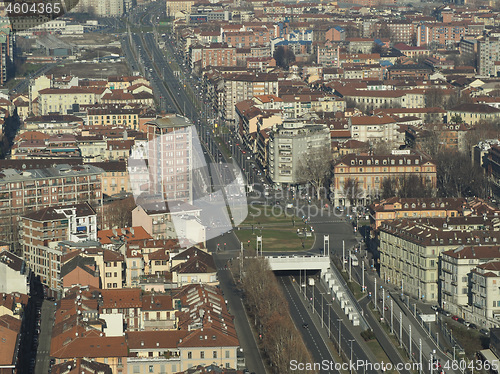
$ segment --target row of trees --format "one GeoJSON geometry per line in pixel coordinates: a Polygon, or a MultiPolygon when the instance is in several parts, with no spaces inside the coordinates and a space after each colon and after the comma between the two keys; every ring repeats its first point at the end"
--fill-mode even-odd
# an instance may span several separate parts
{"type": "Polygon", "coordinates": [[[277,374],[283,374],[292,373],[289,362],[294,359],[298,362],[312,362],[311,356],[305,345],[299,332],[293,323],[287,311],[287,302],[280,289],[277,281],[267,262],[264,258],[253,258],[245,261],[242,285],[246,298],[246,304],[260,334],[262,346],[268,358],[273,372],[277,374]]]}

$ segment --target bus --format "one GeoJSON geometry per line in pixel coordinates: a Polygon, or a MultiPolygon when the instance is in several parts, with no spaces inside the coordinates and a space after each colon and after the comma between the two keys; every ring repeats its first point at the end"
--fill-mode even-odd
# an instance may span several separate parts
{"type": "Polygon", "coordinates": [[[352,266],[358,266],[359,264],[358,258],[357,258],[355,254],[351,253],[350,255],[351,263],[352,266]]]}

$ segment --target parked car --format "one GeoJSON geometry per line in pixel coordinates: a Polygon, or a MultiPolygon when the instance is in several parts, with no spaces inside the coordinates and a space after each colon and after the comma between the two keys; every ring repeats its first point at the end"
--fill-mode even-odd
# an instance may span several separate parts
{"type": "Polygon", "coordinates": [[[459,319],[459,317],[455,315],[451,317],[453,320],[458,321],[459,319]]]}
{"type": "Polygon", "coordinates": [[[431,306],[431,309],[435,311],[439,311],[439,309],[440,309],[438,305],[435,305],[431,306]]]}
{"type": "Polygon", "coordinates": [[[464,324],[465,324],[466,321],[462,318],[459,317],[456,321],[459,323],[464,324]]]}
{"type": "Polygon", "coordinates": [[[477,329],[477,325],[473,324],[475,323],[470,323],[468,327],[472,329],[477,329]]]}
{"type": "Polygon", "coordinates": [[[481,329],[480,328],[479,332],[484,335],[487,336],[489,336],[489,330],[487,329],[483,329],[485,328],[481,329]]]}
{"type": "Polygon", "coordinates": [[[451,314],[450,312],[445,310],[441,310],[440,312],[444,315],[448,317],[452,315],[451,314]]]}

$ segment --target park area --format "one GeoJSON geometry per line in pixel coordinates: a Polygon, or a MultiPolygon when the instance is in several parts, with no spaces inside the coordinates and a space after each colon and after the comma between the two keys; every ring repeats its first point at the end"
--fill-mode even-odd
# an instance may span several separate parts
{"type": "Polygon", "coordinates": [[[301,219],[295,216],[295,210],[279,206],[259,205],[248,205],[248,217],[234,230],[238,238],[244,245],[244,248],[252,252],[256,251],[257,245],[257,236],[262,236],[262,246],[264,252],[299,251],[305,251],[310,249],[314,243],[314,233],[310,231],[310,226],[305,224],[301,219]],[[310,237],[303,234],[307,232],[310,237]]]}

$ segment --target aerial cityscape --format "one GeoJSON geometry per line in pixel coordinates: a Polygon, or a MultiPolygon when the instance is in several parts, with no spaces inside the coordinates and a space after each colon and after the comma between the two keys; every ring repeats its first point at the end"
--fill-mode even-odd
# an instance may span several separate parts
{"type": "Polygon", "coordinates": [[[400,1],[396,0],[304,1],[228,0],[10,0],[0,4],[0,374],[295,374],[498,374],[500,365],[500,2],[493,0],[400,1]]]}

